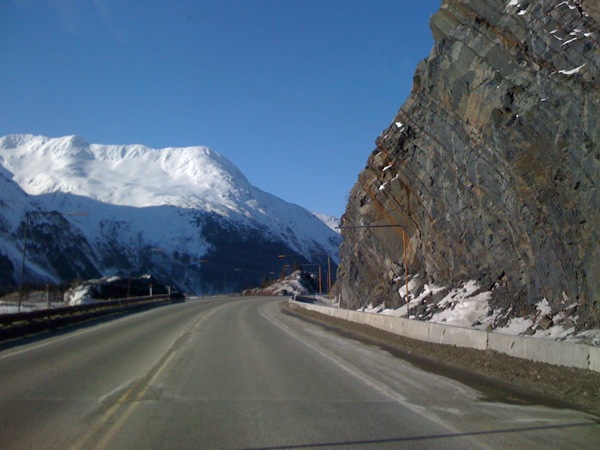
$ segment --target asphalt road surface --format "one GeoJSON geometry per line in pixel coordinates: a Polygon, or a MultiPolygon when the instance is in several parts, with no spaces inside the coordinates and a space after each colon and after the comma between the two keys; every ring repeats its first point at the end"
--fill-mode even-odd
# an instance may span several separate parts
{"type": "Polygon", "coordinates": [[[21,344],[0,351],[0,448],[5,449],[198,449],[233,448],[292,449],[311,448],[413,448],[458,449],[481,448],[597,449],[600,445],[599,418],[575,411],[537,406],[520,406],[486,401],[481,394],[457,382],[422,371],[380,349],[335,334],[281,312],[282,298],[218,298],[194,299],[21,344]]]}

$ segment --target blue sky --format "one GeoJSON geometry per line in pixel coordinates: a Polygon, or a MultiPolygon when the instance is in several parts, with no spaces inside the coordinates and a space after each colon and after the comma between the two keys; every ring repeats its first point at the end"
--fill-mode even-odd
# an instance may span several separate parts
{"type": "Polygon", "coordinates": [[[374,146],[374,140],[391,121],[409,93],[416,64],[427,56],[433,45],[428,20],[439,7],[440,0],[22,0],[0,1],[0,53],[2,60],[0,75],[0,136],[17,133],[41,134],[53,137],[76,134],[95,144],[142,144],[153,147],[207,145],[232,161],[257,187],[310,210],[338,216],[343,213],[348,195],[374,146]]]}

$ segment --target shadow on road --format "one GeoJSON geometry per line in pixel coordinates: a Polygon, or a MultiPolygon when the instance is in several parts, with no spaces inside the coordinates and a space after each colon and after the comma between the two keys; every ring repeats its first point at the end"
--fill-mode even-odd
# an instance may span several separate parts
{"type": "MultiPolygon", "coordinates": [[[[559,425],[553,425],[530,427],[468,432],[464,433],[434,435],[426,436],[418,436],[395,438],[385,439],[333,442],[309,444],[302,444],[272,447],[253,447],[245,450],[265,450],[288,449],[335,447],[346,447],[370,445],[381,444],[389,444],[407,442],[413,442],[433,440],[445,440],[475,436],[486,436],[504,434],[525,433],[560,429],[584,427],[594,427],[599,426],[600,422],[594,423],[579,423],[559,425]]],[[[443,443],[439,442],[435,445],[443,445],[443,443]]]]}

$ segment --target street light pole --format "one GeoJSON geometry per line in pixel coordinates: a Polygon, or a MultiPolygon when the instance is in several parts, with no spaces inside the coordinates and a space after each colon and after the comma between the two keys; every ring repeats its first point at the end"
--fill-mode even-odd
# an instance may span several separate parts
{"type": "Polygon", "coordinates": [[[25,215],[25,226],[23,246],[22,259],[21,269],[20,276],[19,291],[18,312],[20,312],[22,302],[23,286],[25,267],[27,244],[29,223],[30,217],[36,214],[41,215],[51,215],[56,214],[65,215],[82,216],[86,216],[89,214],[85,212],[69,212],[47,211],[28,211],[25,215]]]}
{"type": "Polygon", "coordinates": [[[327,284],[328,288],[327,295],[331,295],[331,258],[329,254],[330,253],[312,253],[309,255],[314,256],[327,256],[327,284]]]}
{"type": "Polygon", "coordinates": [[[332,289],[331,282],[331,259],[329,254],[327,254],[328,264],[328,291],[327,293],[331,302],[331,287],[332,289]]]}

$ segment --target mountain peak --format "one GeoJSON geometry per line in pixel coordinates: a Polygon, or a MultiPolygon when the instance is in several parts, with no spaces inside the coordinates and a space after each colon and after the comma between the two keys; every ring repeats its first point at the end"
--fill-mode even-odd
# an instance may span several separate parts
{"type": "MultiPolygon", "coordinates": [[[[247,267],[245,276],[263,276],[265,272],[279,271],[280,254],[302,255],[305,261],[314,261],[317,255],[327,254],[337,262],[340,237],[307,210],[286,202],[251,185],[244,175],[226,158],[205,146],[155,149],[141,145],[109,145],[91,144],[77,136],[54,138],[30,135],[11,135],[0,138],[0,173],[8,187],[0,192],[0,258],[8,254],[14,268],[19,265],[18,244],[13,239],[27,211],[84,211],[90,213],[83,221],[77,218],[57,219],[52,241],[70,243],[74,233],[79,233],[81,246],[87,246],[85,261],[75,256],[67,273],[80,275],[81,267],[96,268],[86,274],[112,274],[117,266],[123,274],[123,264],[150,267],[161,257],[150,249],[160,248],[165,260],[158,266],[171,265],[173,270],[166,276],[198,293],[209,280],[201,277],[196,260],[210,259],[212,274],[222,281],[223,269],[247,267]],[[60,223],[63,219],[72,222],[71,231],[60,223]],[[62,241],[55,236],[60,229],[65,232],[62,241]]],[[[43,257],[35,270],[40,280],[55,271],[43,257]]],[[[52,255],[64,254],[64,248],[52,247],[52,255]]],[[[45,241],[38,247],[48,252],[51,244],[45,241]]]]}
{"type": "MultiPolygon", "coordinates": [[[[13,173],[15,181],[29,194],[38,195],[59,192],[66,192],[92,198],[102,202],[136,207],[170,205],[179,206],[194,204],[194,198],[203,205],[212,204],[222,206],[222,199],[237,197],[250,190],[250,185],[246,178],[234,165],[221,155],[206,147],[194,147],[154,149],[143,145],[112,145],[90,144],[77,135],[57,138],[29,135],[11,135],[0,139],[0,156],[5,167],[13,173]]],[[[237,209],[236,205],[227,204],[228,208],[237,209]]]]}

